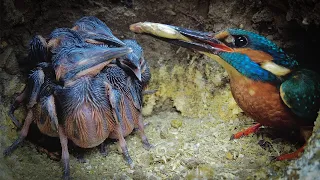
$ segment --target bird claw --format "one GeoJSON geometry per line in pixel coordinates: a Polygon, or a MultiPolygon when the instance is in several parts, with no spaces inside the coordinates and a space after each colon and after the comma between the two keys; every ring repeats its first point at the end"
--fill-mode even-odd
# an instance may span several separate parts
{"type": "Polygon", "coordinates": [[[12,153],[12,149],[9,147],[7,148],[3,151],[3,155],[4,157],[8,156],[12,153]]]}
{"type": "Polygon", "coordinates": [[[148,142],[147,143],[143,143],[143,148],[149,151],[151,148],[156,147],[148,142]]]}
{"type": "MultiPolygon", "coordinates": [[[[144,129],[145,128],[150,125],[150,122],[147,122],[143,124],[144,129]]],[[[138,126],[137,128],[134,128],[133,130],[134,132],[138,132],[139,130],[138,126]]]]}
{"type": "Polygon", "coordinates": [[[133,169],[135,165],[133,161],[129,155],[124,157],[126,158],[125,159],[130,168],[133,169]]]}
{"type": "Polygon", "coordinates": [[[278,161],[277,158],[277,156],[270,156],[270,161],[273,162],[278,161]]]}
{"type": "Polygon", "coordinates": [[[81,155],[80,155],[75,158],[79,161],[78,162],[82,163],[86,163],[89,161],[86,159],[81,155]]]}
{"type": "Polygon", "coordinates": [[[129,154],[127,147],[125,146],[126,147],[121,147],[122,153],[125,160],[131,169],[135,168],[134,167],[134,163],[129,154]]]}
{"type": "MultiPolygon", "coordinates": [[[[15,102],[17,101],[15,100],[10,107],[10,109],[8,113],[8,114],[12,121],[19,130],[22,126],[22,125],[17,119],[14,114],[14,112],[19,106],[19,102],[15,102]]],[[[19,97],[17,94],[15,99],[17,99],[19,97]]]]}
{"type": "Polygon", "coordinates": [[[233,133],[230,138],[230,141],[235,139],[235,135],[233,133]]]}
{"type": "Polygon", "coordinates": [[[107,157],[108,156],[108,152],[100,152],[100,155],[103,157],[107,157]]]}
{"type": "Polygon", "coordinates": [[[263,140],[265,139],[261,139],[260,141],[259,139],[258,145],[265,150],[269,151],[269,152],[273,149],[272,144],[268,141],[263,140]]]}
{"type": "Polygon", "coordinates": [[[148,95],[156,93],[158,90],[159,89],[156,89],[152,90],[145,90],[141,93],[144,95],[148,95]]]}
{"type": "Polygon", "coordinates": [[[108,156],[108,151],[106,149],[106,145],[104,141],[101,145],[100,143],[100,149],[99,147],[100,154],[104,157],[108,156]]]}
{"type": "Polygon", "coordinates": [[[12,120],[12,121],[17,128],[20,129],[22,126],[22,124],[18,121],[14,115],[9,113],[9,115],[12,120]]]}
{"type": "Polygon", "coordinates": [[[131,160],[132,161],[129,165],[130,169],[134,169],[135,165],[135,163],[131,160]]]}
{"type": "Polygon", "coordinates": [[[63,162],[64,164],[63,176],[63,180],[70,180],[71,179],[70,174],[69,162],[63,162]]]}
{"type": "Polygon", "coordinates": [[[3,154],[4,156],[8,156],[8,155],[12,154],[12,153],[15,149],[22,144],[25,137],[20,136],[20,137],[13,142],[12,145],[11,145],[7,148],[4,150],[3,154]]]}

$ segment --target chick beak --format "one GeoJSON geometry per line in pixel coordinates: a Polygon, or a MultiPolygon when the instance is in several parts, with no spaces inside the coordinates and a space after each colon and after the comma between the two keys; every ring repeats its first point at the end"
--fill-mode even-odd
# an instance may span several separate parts
{"type": "Polygon", "coordinates": [[[60,80],[64,82],[70,82],[80,77],[88,75],[93,76],[97,75],[99,72],[113,60],[120,57],[132,52],[131,48],[124,47],[118,48],[111,48],[96,46],[85,49],[83,49],[80,54],[78,51],[73,52],[72,61],[77,61],[76,63],[77,67],[75,69],[73,66],[70,68],[61,65],[56,67],[55,68],[56,76],[57,80],[60,80]]]}
{"type": "Polygon", "coordinates": [[[139,81],[141,82],[142,78],[141,80],[141,72],[140,68],[135,68],[137,69],[132,70],[136,76],[139,81]]]}
{"type": "Polygon", "coordinates": [[[141,70],[139,65],[134,64],[130,62],[125,59],[121,58],[120,58],[118,59],[117,60],[117,64],[124,69],[128,71],[133,73],[137,78],[140,82],[141,80],[141,70]]]}

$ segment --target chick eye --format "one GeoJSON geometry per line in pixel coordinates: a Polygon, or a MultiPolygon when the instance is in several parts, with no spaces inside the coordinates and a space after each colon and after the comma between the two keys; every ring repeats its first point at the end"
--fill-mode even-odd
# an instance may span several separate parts
{"type": "Polygon", "coordinates": [[[246,37],[241,35],[234,35],[234,43],[236,47],[243,47],[247,45],[248,43],[248,41],[246,37]]]}
{"type": "Polygon", "coordinates": [[[132,63],[127,61],[123,61],[124,64],[128,66],[128,67],[132,69],[136,69],[137,67],[133,64],[132,63]]]}

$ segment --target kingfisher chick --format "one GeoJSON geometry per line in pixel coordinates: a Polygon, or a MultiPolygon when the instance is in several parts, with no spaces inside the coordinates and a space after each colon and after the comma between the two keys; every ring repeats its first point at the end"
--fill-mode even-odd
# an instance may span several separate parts
{"type": "MultiPolygon", "coordinates": [[[[232,135],[230,139],[236,139],[257,132],[262,125],[276,128],[301,129],[309,129],[305,127],[313,127],[318,112],[320,107],[320,76],[315,72],[305,69],[301,69],[296,60],[289,56],[280,48],[276,44],[264,37],[255,33],[240,29],[228,29],[216,33],[196,31],[174,26],[148,22],[132,24],[129,29],[137,33],[145,33],[150,34],[154,37],[176,45],[195,50],[207,56],[216,61],[225,68],[229,75],[232,94],[240,108],[249,116],[255,120],[257,124],[243,131],[232,135]]],[[[277,160],[293,159],[299,156],[304,148],[304,146],[295,152],[277,157],[277,160]]]]}
{"type": "Polygon", "coordinates": [[[75,22],[74,27],[73,25],[72,30],[76,31],[82,35],[85,39],[86,42],[94,44],[102,44],[114,47],[120,47],[125,45],[122,41],[115,37],[110,29],[106,24],[96,17],[92,16],[85,16],[75,22]]]}

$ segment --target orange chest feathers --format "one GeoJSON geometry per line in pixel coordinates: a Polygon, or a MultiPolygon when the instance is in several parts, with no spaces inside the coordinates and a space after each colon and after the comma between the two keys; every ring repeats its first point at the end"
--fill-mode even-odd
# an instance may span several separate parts
{"type": "Polygon", "coordinates": [[[283,127],[297,127],[298,119],[284,103],[280,96],[279,88],[269,83],[260,82],[251,80],[243,76],[231,76],[230,83],[233,96],[236,101],[241,109],[248,115],[252,118],[259,123],[263,125],[280,128],[283,127]]]}

